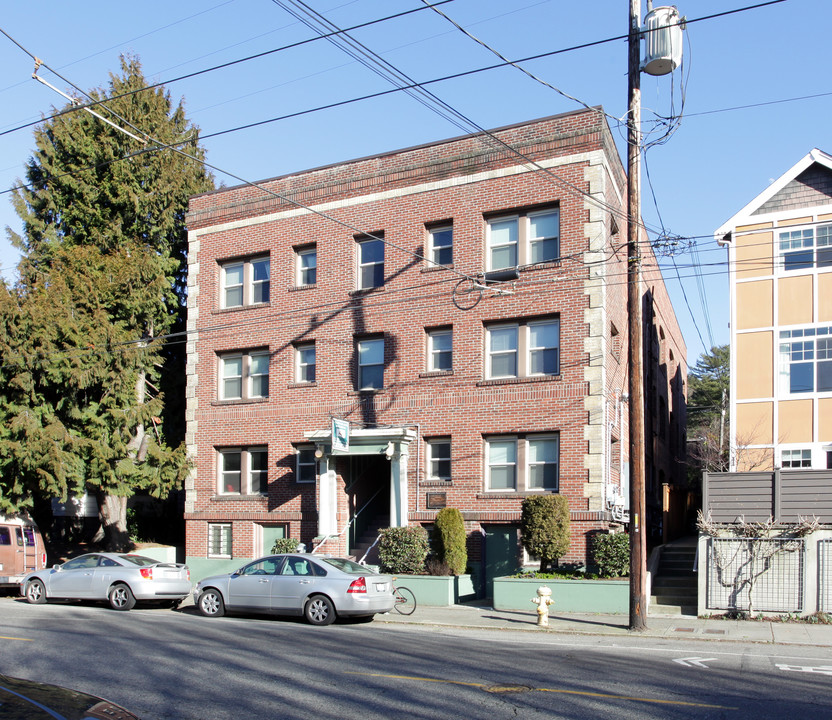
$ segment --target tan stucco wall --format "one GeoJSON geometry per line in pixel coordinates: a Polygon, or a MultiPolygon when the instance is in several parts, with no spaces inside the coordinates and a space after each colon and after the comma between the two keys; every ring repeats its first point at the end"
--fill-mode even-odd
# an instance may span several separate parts
{"type": "Polygon", "coordinates": [[[783,277],[778,282],[778,325],[813,323],[813,275],[808,275],[793,277],[783,277]]]}
{"type": "Polygon", "coordinates": [[[773,396],[774,373],[773,368],[773,333],[769,332],[747,333],[737,335],[736,371],[737,399],[749,399],[773,396]]]}
{"type": "Polygon", "coordinates": [[[756,470],[772,470],[774,466],[773,461],[773,457],[774,453],[772,448],[752,448],[748,449],[741,449],[738,453],[737,469],[741,472],[756,470]]]}
{"type": "Polygon", "coordinates": [[[736,240],[736,271],[737,277],[762,276],[771,275],[773,271],[773,232],[765,232],[739,236],[736,240]]]}
{"type": "Polygon", "coordinates": [[[769,444],[773,443],[773,402],[762,402],[760,403],[745,403],[737,405],[737,416],[736,441],[738,445],[752,445],[769,444]]]}
{"type": "Polygon", "coordinates": [[[818,441],[825,443],[832,442],[832,398],[821,398],[817,400],[819,405],[818,414],[819,418],[818,427],[818,441]]]}
{"type": "Polygon", "coordinates": [[[780,443],[813,442],[813,401],[810,397],[802,400],[781,401],[778,405],[778,438],[780,443]]]}
{"type": "Polygon", "coordinates": [[[773,323],[773,280],[736,283],[737,329],[741,330],[766,327],[771,327],[773,323]]]}
{"type": "Polygon", "coordinates": [[[736,232],[738,233],[764,229],[773,228],[773,222],[762,222],[764,223],[750,224],[736,227],[736,232]]]}
{"type": "Polygon", "coordinates": [[[817,277],[818,279],[818,322],[824,322],[832,321],[832,273],[819,273],[817,277]]]}
{"type": "Polygon", "coordinates": [[[778,221],[778,227],[790,226],[806,224],[811,223],[813,219],[811,215],[799,218],[794,218],[783,220],[778,221]]]}

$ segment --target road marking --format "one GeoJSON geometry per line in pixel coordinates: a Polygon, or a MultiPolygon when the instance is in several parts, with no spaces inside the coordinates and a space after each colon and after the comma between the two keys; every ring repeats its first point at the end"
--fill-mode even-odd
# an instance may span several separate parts
{"type": "Polygon", "coordinates": [[[708,662],[715,661],[716,658],[687,657],[689,658],[685,658],[673,659],[674,662],[686,667],[697,667],[703,669],[710,669],[703,663],[708,662]]]}
{"type": "Polygon", "coordinates": [[[824,674],[827,675],[832,675],[832,666],[802,666],[782,664],[776,664],[776,667],[784,671],[789,671],[824,674]]]}
{"type": "Polygon", "coordinates": [[[12,637],[4,636],[0,636],[0,639],[5,640],[14,640],[28,642],[33,642],[34,640],[35,639],[26,638],[12,637]]]}
{"type": "MultiPolygon", "coordinates": [[[[625,700],[655,704],[731,710],[737,710],[737,707],[726,706],[684,701],[666,700],[642,697],[584,691],[548,688],[527,688],[532,691],[591,697],[596,698],[625,700]]],[[[478,688],[488,691],[494,686],[483,683],[459,681],[424,677],[350,671],[344,671],[345,674],[360,676],[416,681],[434,683],[457,685],[478,688]]]]}

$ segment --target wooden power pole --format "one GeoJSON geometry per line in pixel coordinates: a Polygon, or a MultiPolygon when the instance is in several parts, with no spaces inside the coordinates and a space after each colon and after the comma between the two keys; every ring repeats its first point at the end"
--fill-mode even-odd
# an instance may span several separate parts
{"type": "Polygon", "coordinates": [[[628,228],[628,333],[630,499],[630,630],[641,631],[647,628],[646,560],[645,505],[643,355],[643,344],[640,239],[641,235],[640,160],[641,141],[640,118],[641,113],[640,102],[640,0],[630,0],[629,58],[628,169],[627,202],[628,228]]]}

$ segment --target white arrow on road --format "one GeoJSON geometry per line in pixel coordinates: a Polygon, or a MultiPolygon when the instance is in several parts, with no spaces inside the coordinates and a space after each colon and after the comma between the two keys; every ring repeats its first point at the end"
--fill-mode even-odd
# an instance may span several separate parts
{"type": "Polygon", "coordinates": [[[716,658],[687,657],[689,658],[674,659],[673,661],[687,667],[696,667],[704,669],[710,669],[704,663],[716,660],[716,658]]]}
{"type": "Polygon", "coordinates": [[[832,675],[832,666],[801,666],[782,664],[776,664],[776,667],[784,671],[806,672],[823,674],[828,675],[832,675]]]}

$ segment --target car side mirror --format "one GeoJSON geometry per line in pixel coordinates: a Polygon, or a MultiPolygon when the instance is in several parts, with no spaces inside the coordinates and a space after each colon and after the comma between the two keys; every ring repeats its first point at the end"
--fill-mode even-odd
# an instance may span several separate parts
{"type": "Polygon", "coordinates": [[[62,566],[61,564],[54,564],[52,569],[56,571],[57,571],[61,570],[62,566]]]}

